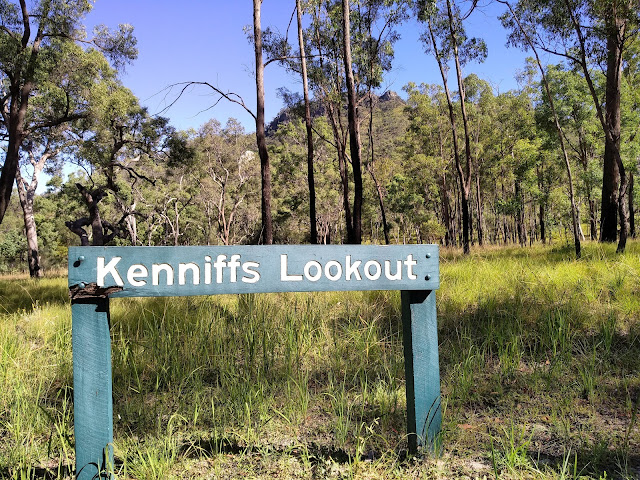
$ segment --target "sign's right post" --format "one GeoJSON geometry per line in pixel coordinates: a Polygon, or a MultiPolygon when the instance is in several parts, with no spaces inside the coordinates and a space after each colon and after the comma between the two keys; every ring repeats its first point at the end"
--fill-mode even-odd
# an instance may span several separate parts
{"type": "Polygon", "coordinates": [[[408,448],[410,453],[416,453],[419,445],[424,446],[432,450],[437,450],[442,415],[441,406],[439,364],[435,291],[401,291],[404,352],[406,381],[408,448]]]}

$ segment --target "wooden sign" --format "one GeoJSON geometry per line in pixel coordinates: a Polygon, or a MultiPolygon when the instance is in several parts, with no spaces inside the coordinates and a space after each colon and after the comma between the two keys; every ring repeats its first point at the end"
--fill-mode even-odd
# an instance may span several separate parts
{"type": "Polygon", "coordinates": [[[433,446],[440,429],[441,418],[437,326],[434,291],[439,285],[438,246],[432,245],[373,246],[347,245],[318,246],[273,246],[121,247],[73,247],[69,249],[69,285],[72,302],[72,336],[74,379],[74,419],[77,479],[90,479],[113,464],[113,419],[110,334],[109,329],[109,297],[177,296],[278,292],[381,290],[401,290],[407,400],[407,427],[410,451],[415,452],[418,445],[433,446]]]}

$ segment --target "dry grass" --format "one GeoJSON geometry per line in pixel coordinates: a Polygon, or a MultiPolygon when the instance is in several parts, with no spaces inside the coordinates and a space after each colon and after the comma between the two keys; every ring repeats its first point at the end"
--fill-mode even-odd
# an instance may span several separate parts
{"type": "MultiPolygon", "coordinates": [[[[570,249],[542,247],[480,250],[467,257],[444,251],[441,259],[442,287],[438,293],[439,329],[444,416],[442,452],[406,456],[403,353],[397,292],[363,292],[113,300],[112,313],[116,471],[118,478],[513,478],[638,478],[640,474],[640,431],[637,418],[640,389],[640,244],[633,242],[621,257],[606,245],[586,244],[584,260],[573,261],[570,249]]],[[[0,478],[68,478],[73,456],[72,381],[69,308],[64,277],[36,282],[22,277],[2,277],[0,287],[0,478]]]]}

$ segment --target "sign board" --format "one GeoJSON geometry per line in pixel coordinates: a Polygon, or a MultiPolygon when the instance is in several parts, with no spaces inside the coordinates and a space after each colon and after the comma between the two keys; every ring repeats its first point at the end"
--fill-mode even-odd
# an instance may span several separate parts
{"type": "Polygon", "coordinates": [[[112,461],[113,424],[110,333],[108,297],[180,296],[280,292],[383,290],[398,290],[402,292],[403,326],[407,391],[407,415],[410,450],[415,451],[419,444],[433,444],[440,427],[440,396],[435,291],[439,285],[438,246],[431,245],[373,246],[353,245],[307,246],[272,246],[118,247],[70,247],[68,283],[72,300],[72,333],[74,372],[74,407],[77,473],[79,479],[92,478],[112,461]]]}
{"type": "Polygon", "coordinates": [[[342,291],[367,290],[436,290],[439,286],[437,246],[427,245],[405,246],[295,246],[128,247],[73,247],[69,249],[69,284],[71,288],[89,285],[98,289],[111,289],[110,297],[176,296],[278,292],[342,291]]]}

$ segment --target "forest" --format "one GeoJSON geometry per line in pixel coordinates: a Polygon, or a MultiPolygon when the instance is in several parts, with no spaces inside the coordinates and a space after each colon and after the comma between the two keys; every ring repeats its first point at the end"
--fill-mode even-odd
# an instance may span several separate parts
{"type": "Polygon", "coordinates": [[[260,2],[254,2],[254,25],[245,32],[255,51],[257,106],[248,106],[240,96],[205,82],[218,101],[239,103],[255,121],[255,133],[247,131],[237,119],[211,119],[198,128],[183,131],[172,127],[169,118],[151,114],[119,79],[119,72],[137,56],[134,28],[126,24],[112,30],[100,25],[89,35],[82,24],[91,2],[14,2],[2,1],[0,128],[4,153],[0,186],[1,270],[28,270],[33,277],[63,265],[68,245],[170,245],[287,243],[433,243],[470,250],[472,246],[569,242],[579,258],[584,239],[617,242],[619,252],[636,233],[634,183],[640,149],[638,6],[633,2],[505,2],[501,20],[511,46],[528,51],[527,63],[516,67],[518,88],[499,93],[471,70],[488,55],[484,40],[466,35],[465,23],[474,13],[475,3],[450,1],[295,2],[290,35],[260,25],[260,2]],[[380,91],[385,75],[392,70],[398,27],[416,17],[424,30],[417,47],[436,59],[442,81],[438,84],[408,83],[399,92],[380,91]],[[285,107],[271,122],[264,119],[264,66],[272,62],[287,70],[303,91],[279,88],[285,107]],[[40,177],[48,174],[45,188],[40,177]]]}
{"type": "MultiPolygon", "coordinates": [[[[405,0],[303,0],[243,2],[253,9],[244,31],[250,50],[251,95],[210,79],[185,78],[172,84],[152,71],[165,107],[153,112],[127,85],[126,71],[141,58],[144,26],[123,23],[115,27],[91,23],[92,0],[0,0],[0,479],[68,479],[91,473],[76,471],[73,337],[66,259],[69,246],[155,246],[307,244],[439,244],[439,289],[436,294],[442,426],[432,445],[414,452],[408,440],[406,346],[400,293],[395,291],[320,292],[108,299],[106,312],[113,395],[113,451],[94,477],[149,479],[224,478],[387,479],[637,479],[640,475],[640,243],[635,239],[638,202],[633,190],[640,159],[640,6],[636,0],[405,0]],[[509,49],[526,53],[526,62],[512,66],[517,86],[503,90],[475,69],[492,55],[484,39],[467,32],[487,4],[501,11],[499,22],[509,49]],[[431,62],[437,82],[418,78],[389,89],[404,26],[418,25],[420,33],[412,49],[431,62]],[[196,127],[176,128],[174,110],[198,89],[206,120],[196,127]],[[266,86],[274,69],[288,76],[277,88],[283,107],[273,119],[265,116],[266,86]],[[235,105],[245,118],[220,118],[217,107],[235,105]],[[287,29],[261,21],[280,7],[287,29]]],[[[150,18],[163,14],[161,2],[154,2],[150,18]]],[[[229,46],[213,32],[213,49],[229,46]]],[[[221,11],[235,2],[216,2],[221,11]]],[[[177,43],[181,36],[162,32],[177,43]]]]}

